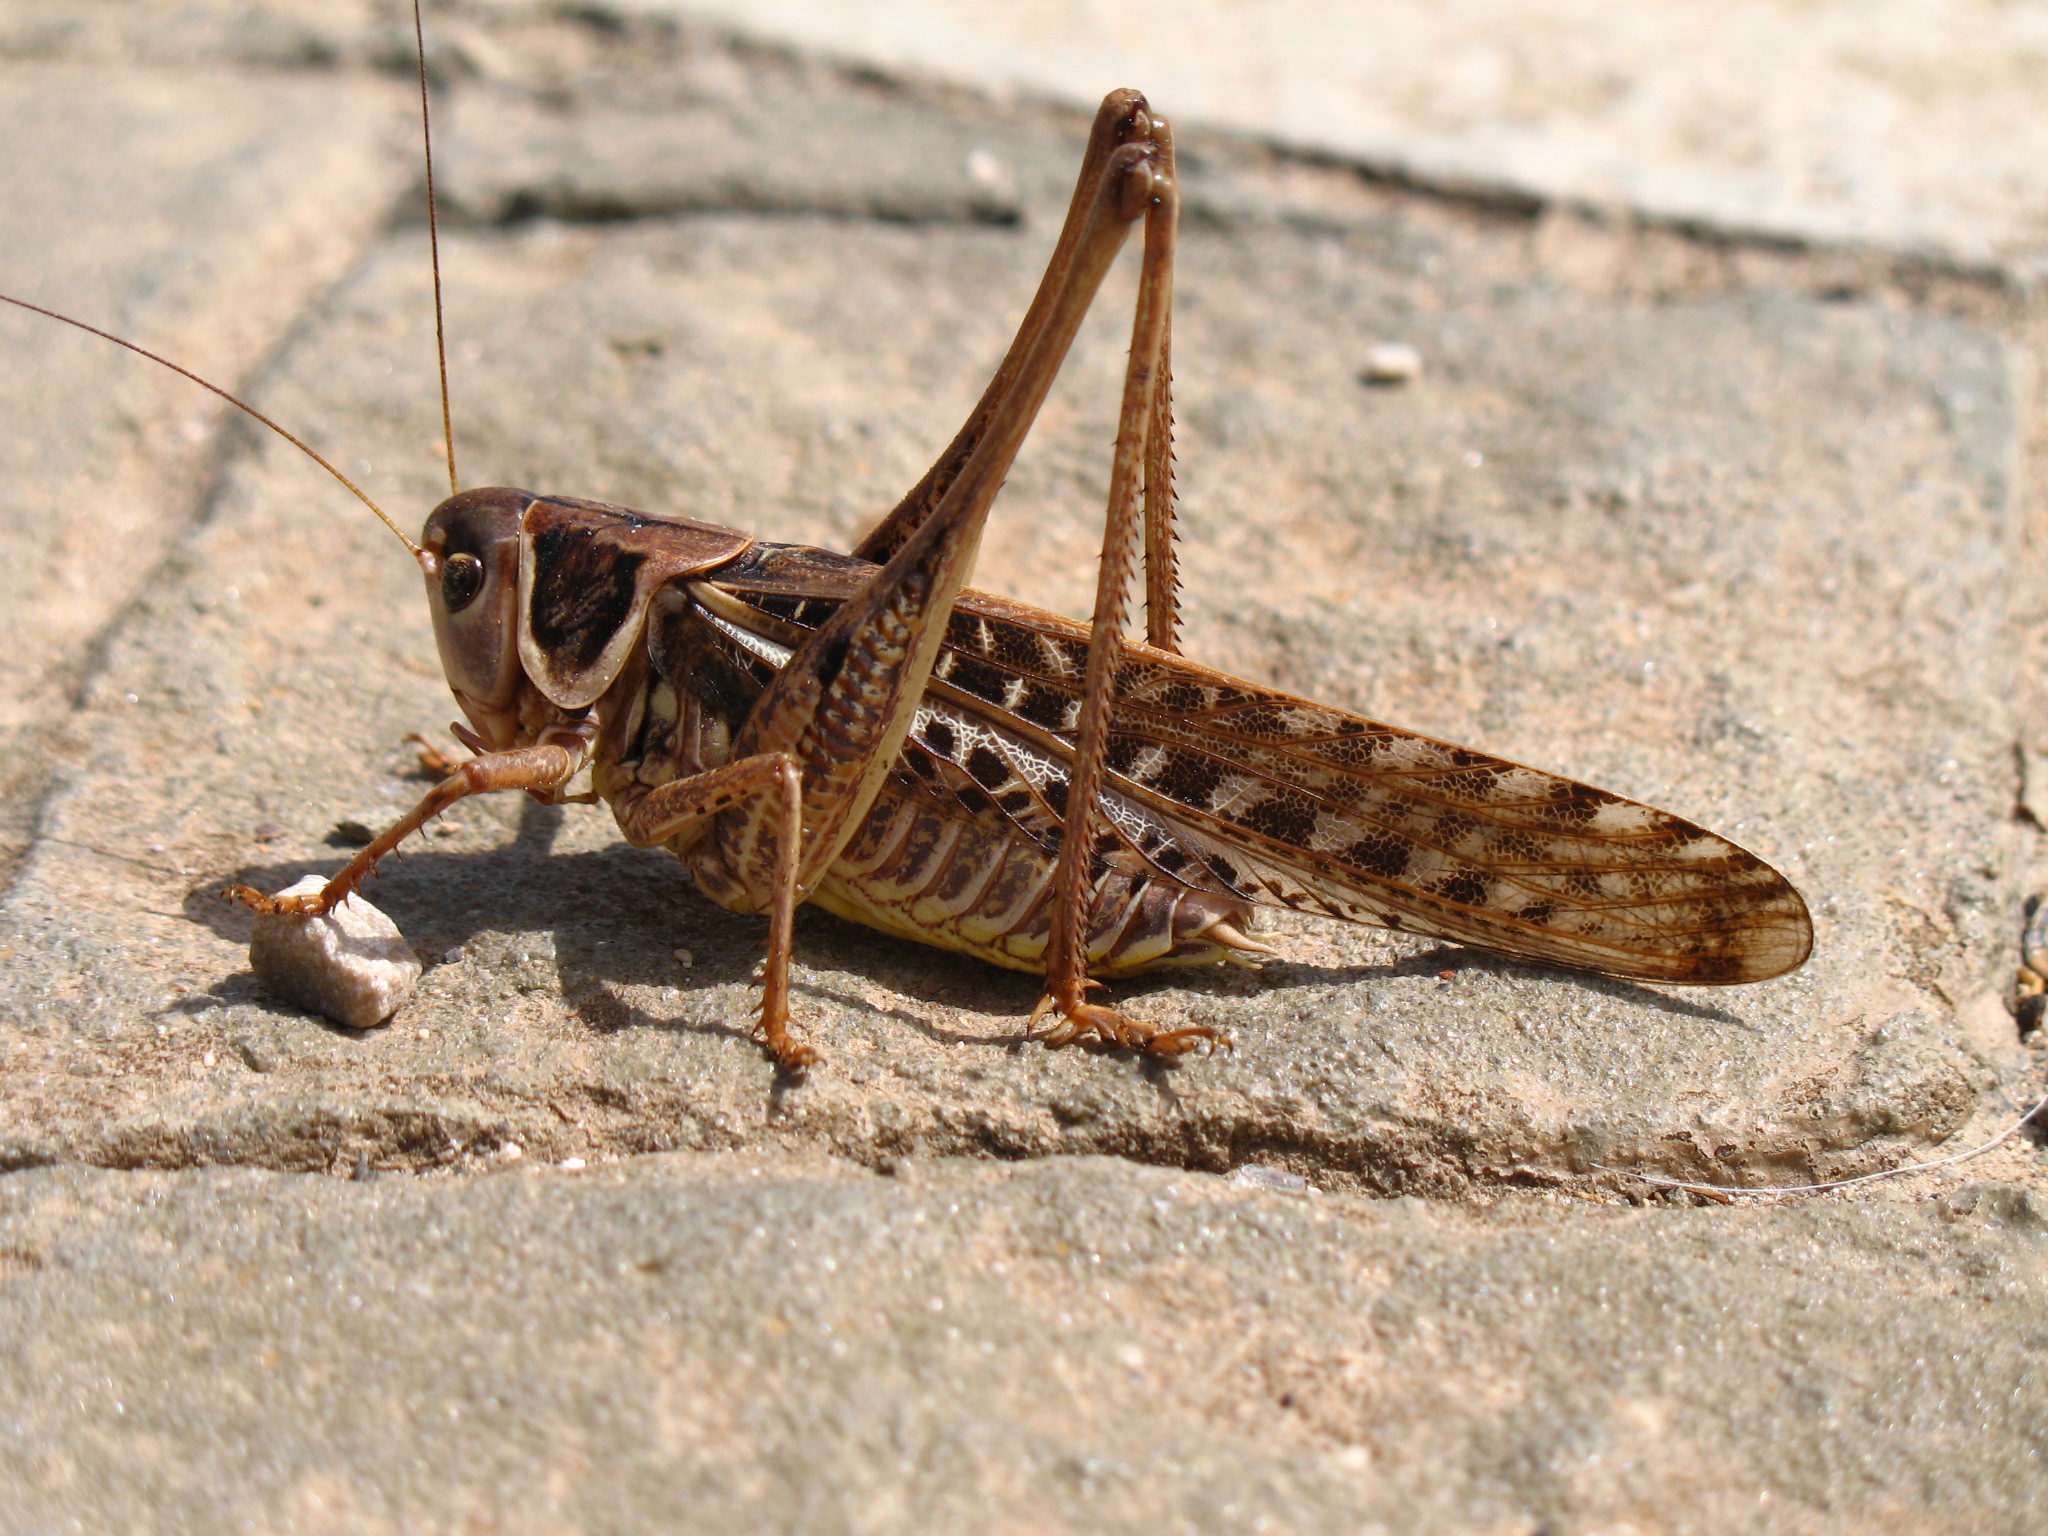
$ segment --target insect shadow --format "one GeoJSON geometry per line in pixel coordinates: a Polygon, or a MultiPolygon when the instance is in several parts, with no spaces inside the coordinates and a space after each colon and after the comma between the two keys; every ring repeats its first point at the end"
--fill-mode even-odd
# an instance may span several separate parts
{"type": "MultiPolygon", "coordinates": [[[[701,897],[680,864],[661,853],[616,844],[597,851],[555,852],[565,808],[524,801],[511,840],[477,852],[418,847],[381,867],[373,895],[432,966],[485,933],[549,935],[557,984],[564,1004],[598,1034],[647,1029],[750,1038],[746,1024],[664,1014],[631,1000],[626,987],[670,988],[685,992],[752,980],[765,919],[734,915],[701,897]],[[687,971],[674,958],[679,946],[692,954],[687,971]]],[[[807,906],[798,913],[799,957],[807,969],[848,969],[913,1002],[1010,1019],[1029,1009],[1038,979],[878,933],[807,906]]],[[[1632,983],[1513,961],[1481,951],[1436,946],[1385,962],[1333,966],[1278,958],[1262,967],[1255,985],[1263,988],[1363,984],[1440,975],[1444,970],[1546,980],[1705,1022],[1753,1029],[1746,1019],[1717,1006],[1632,983]]],[[[797,990],[854,1012],[870,1011],[938,1043],[1018,1049],[1026,1042],[1013,1022],[985,1031],[951,1029],[916,1008],[875,1006],[812,975],[797,990]]],[[[1144,974],[1117,983],[1118,995],[1130,1000],[1168,990],[1239,997],[1245,974],[1220,968],[1144,974]]],[[[185,897],[184,914],[227,940],[245,945],[253,920],[245,908],[219,900],[219,877],[210,877],[185,897]]],[[[247,866],[234,877],[275,890],[311,873],[331,873],[331,856],[247,866]]],[[[187,1011],[261,1000],[265,996],[247,971],[177,1006],[187,1011]]]]}
{"type": "MultiPolygon", "coordinates": [[[[486,934],[547,936],[540,962],[552,966],[563,1003],[597,1033],[645,1028],[751,1037],[745,1023],[670,1016],[635,1003],[624,989],[641,987],[693,992],[753,979],[766,919],[729,913],[700,895],[683,867],[664,853],[616,843],[599,850],[554,851],[566,811],[529,801],[521,804],[513,838],[493,848],[463,852],[420,844],[381,865],[370,896],[400,927],[427,965],[436,967],[486,934]],[[691,956],[686,969],[675,955],[679,948],[691,956]]],[[[1027,1011],[1040,983],[1035,977],[993,970],[977,961],[880,934],[807,906],[798,916],[798,954],[806,968],[849,969],[910,1001],[1012,1016],[1027,1011]]],[[[218,898],[224,877],[278,889],[308,874],[330,875],[334,859],[331,855],[247,865],[229,875],[209,874],[182,902],[183,917],[238,945],[246,945],[255,919],[246,909],[218,898]]],[[[940,1043],[1007,1045],[1017,1040],[1016,1028],[983,1033],[946,1029],[910,1008],[881,1008],[808,977],[797,990],[850,1009],[875,1011],[940,1043]]],[[[265,998],[252,973],[243,970],[177,1007],[192,1012],[265,998]]],[[[354,1037],[365,1033],[333,1025],[336,1032],[354,1037]]]]}

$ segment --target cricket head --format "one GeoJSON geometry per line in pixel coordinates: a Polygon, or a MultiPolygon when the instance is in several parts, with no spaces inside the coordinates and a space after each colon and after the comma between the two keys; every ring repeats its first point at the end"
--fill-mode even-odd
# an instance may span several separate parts
{"type": "Polygon", "coordinates": [[[522,724],[545,719],[559,721],[590,708],[612,687],[637,651],[653,593],[670,580],[708,573],[742,554],[754,541],[745,533],[689,519],[641,513],[608,504],[500,487],[464,491],[448,498],[428,518],[418,548],[444,674],[462,709],[487,747],[495,751],[521,744],[522,724]]]}
{"type": "Polygon", "coordinates": [[[417,556],[426,579],[428,599],[444,674],[463,711],[486,742],[496,749],[513,745],[517,734],[519,692],[523,678],[518,641],[519,597],[523,514],[534,498],[527,492],[487,487],[453,495],[435,509],[424,527],[417,556]]]}

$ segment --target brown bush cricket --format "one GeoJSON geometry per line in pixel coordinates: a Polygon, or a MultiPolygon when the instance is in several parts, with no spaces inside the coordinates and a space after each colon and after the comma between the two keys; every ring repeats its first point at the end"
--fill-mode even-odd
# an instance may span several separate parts
{"type": "Polygon", "coordinates": [[[1170,334],[1178,198],[1171,133],[1139,93],[1114,91],[1099,108],[1064,225],[1037,294],[989,388],[935,466],[848,556],[674,516],[505,488],[458,491],[434,510],[411,551],[424,573],[444,672],[468,723],[455,731],[473,753],[310,898],[231,892],[257,911],[320,913],[356,889],[402,840],[467,795],[519,788],[546,802],[604,800],[630,843],[670,849],[714,902],[770,918],[760,1031],[779,1063],[797,1069],[819,1058],[788,1029],[793,910],[807,900],[862,924],[1047,978],[1033,1021],[1049,1046],[1090,1038],[1168,1056],[1217,1041],[1206,1027],[1159,1031],[1085,999],[1096,978],[1270,953],[1245,932],[1255,906],[1281,906],[1474,944],[1512,956],[1640,981],[1710,986],[1764,980],[1799,966],[1812,946],[1805,903],[1777,871],[1711,831],[1600,790],[1213,672],[1178,655],[1171,471],[1170,334]],[[1138,223],[1143,255],[1094,614],[1088,625],[965,588],[987,514],[1107,270],[1138,223]],[[1144,565],[1148,643],[1123,640],[1128,586],[1144,565]]]}

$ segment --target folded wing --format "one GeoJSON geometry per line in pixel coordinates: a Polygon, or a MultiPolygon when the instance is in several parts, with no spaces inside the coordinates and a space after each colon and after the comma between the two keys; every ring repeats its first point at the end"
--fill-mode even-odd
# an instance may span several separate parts
{"type": "MultiPolygon", "coordinates": [[[[1645,981],[1713,986],[1769,979],[1799,966],[1811,951],[1811,923],[1803,900],[1783,876],[1748,851],[1684,819],[1574,781],[1231,678],[1133,643],[1119,672],[1098,856],[1131,869],[1268,904],[1466,942],[1532,960],[1645,981]]],[[[972,592],[962,595],[905,755],[929,793],[962,797],[977,814],[1000,813],[1048,849],[1059,846],[1085,650],[1086,626],[1021,604],[972,592]]],[[[826,570],[812,559],[801,580],[772,578],[773,551],[765,551],[761,582],[721,572],[717,584],[787,634],[819,624],[865,567],[826,570]]]]}

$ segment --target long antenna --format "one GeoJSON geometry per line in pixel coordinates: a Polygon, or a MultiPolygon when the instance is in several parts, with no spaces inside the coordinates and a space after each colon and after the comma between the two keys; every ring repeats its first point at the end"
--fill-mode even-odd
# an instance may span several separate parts
{"type": "Polygon", "coordinates": [[[262,424],[292,444],[330,474],[360,500],[402,541],[417,560],[425,554],[364,491],[320,454],[295,435],[252,406],[195,373],[151,351],[91,325],[27,301],[0,293],[0,301],[61,322],[115,344],[163,366],[208,390],[262,424]]]}
{"type": "Polygon", "coordinates": [[[460,492],[452,430],[441,270],[438,248],[438,218],[434,176],[428,78],[422,14],[422,0],[413,0],[428,210],[438,366],[447,464],[451,496],[460,492]]]}

